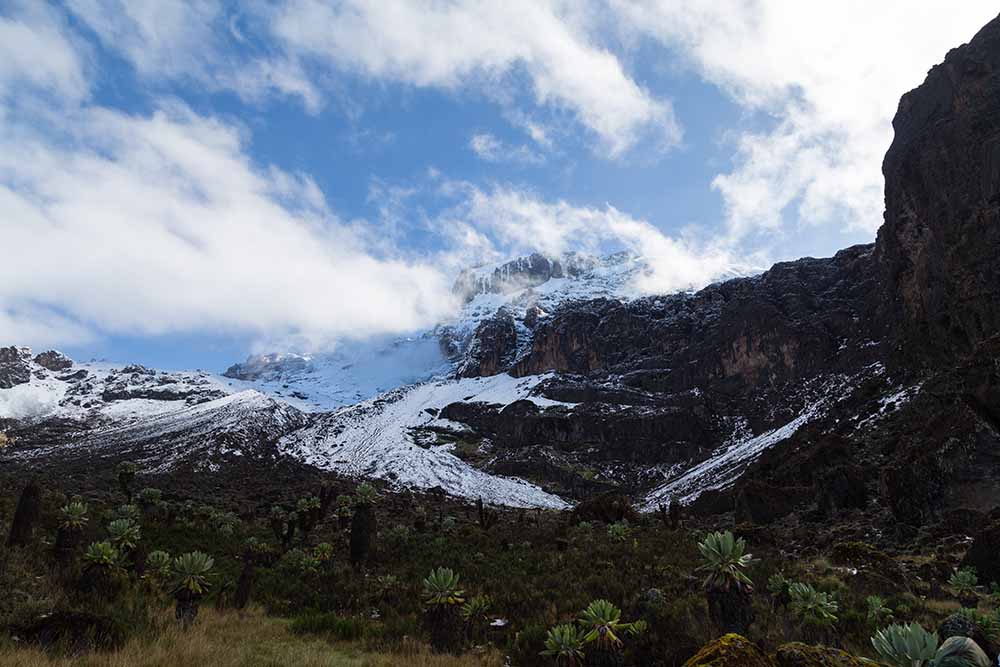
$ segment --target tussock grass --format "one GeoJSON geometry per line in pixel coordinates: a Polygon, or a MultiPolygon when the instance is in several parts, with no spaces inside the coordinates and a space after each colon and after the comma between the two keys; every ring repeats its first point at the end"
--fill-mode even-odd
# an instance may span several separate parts
{"type": "Polygon", "coordinates": [[[187,633],[165,616],[163,620],[165,627],[155,638],[134,637],[121,650],[111,653],[96,653],[72,657],[51,656],[36,648],[0,648],[0,667],[175,667],[179,665],[211,665],[215,667],[283,667],[287,665],[306,667],[390,667],[404,664],[408,667],[456,667],[463,666],[500,667],[504,662],[496,651],[481,655],[449,656],[433,655],[426,646],[416,642],[404,641],[398,653],[386,654],[370,653],[349,644],[332,644],[320,639],[311,639],[290,634],[287,621],[269,617],[257,610],[241,614],[235,612],[221,613],[209,608],[203,608],[194,626],[187,633]]]}

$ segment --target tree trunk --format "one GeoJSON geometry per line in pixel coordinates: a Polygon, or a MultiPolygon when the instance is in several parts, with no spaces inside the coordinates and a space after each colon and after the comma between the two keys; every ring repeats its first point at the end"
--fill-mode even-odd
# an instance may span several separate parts
{"type": "Polygon", "coordinates": [[[255,565],[251,556],[248,554],[244,556],[243,567],[238,579],[234,596],[234,607],[239,610],[245,609],[249,602],[251,595],[255,574],[255,565]]]}
{"type": "Polygon", "coordinates": [[[442,653],[454,651],[458,648],[459,625],[457,617],[457,609],[450,607],[438,607],[428,610],[426,618],[430,639],[430,645],[435,652],[442,653]]]}
{"type": "Polygon", "coordinates": [[[734,588],[730,590],[710,589],[706,592],[710,618],[723,633],[733,633],[746,635],[747,630],[754,620],[754,613],[752,605],[752,594],[744,589],[734,588]]]}
{"type": "Polygon", "coordinates": [[[351,523],[350,546],[350,558],[353,566],[358,567],[370,558],[373,542],[377,529],[375,515],[373,509],[370,505],[363,504],[357,506],[351,523]]]}
{"type": "Polygon", "coordinates": [[[175,594],[175,616],[185,630],[189,628],[194,622],[198,614],[200,597],[187,590],[183,590],[175,594]]]}
{"type": "Polygon", "coordinates": [[[624,654],[620,649],[603,647],[596,647],[587,651],[585,663],[586,667],[624,667],[624,654]]]}
{"type": "Polygon", "coordinates": [[[82,532],[79,528],[65,527],[61,527],[58,531],[54,548],[54,552],[57,563],[62,567],[69,566],[73,561],[75,557],[82,538],[82,532]]]}
{"type": "Polygon", "coordinates": [[[27,546],[33,537],[35,525],[40,515],[41,501],[41,493],[39,487],[34,481],[30,481],[23,490],[16,508],[7,543],[7,547],[20,547],[27,546]]]}

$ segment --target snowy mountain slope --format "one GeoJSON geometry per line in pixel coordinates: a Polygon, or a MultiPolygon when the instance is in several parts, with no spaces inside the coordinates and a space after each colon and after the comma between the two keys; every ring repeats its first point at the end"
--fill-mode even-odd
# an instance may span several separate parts
{"type": "Polygon", "coordinates": [[[469,345],[477,326],[503,308],[515,316],[519,329],[519,345],[523,350],[530,341],[530,333],[522,323],[530,308],[542,319],[566,302],[602,298],[626,299],[639,295],[633,285],[649,268],[645,259],[628,253],[618,253],[600,258],[573,253],[552,261],[537,255],[470,270],[456,283],[455,291],[465,302],[454,317],[430,330],[403,336],[341,341],[332,351],[317,353],[295,353],[286,350],[249,357],[245,362],[233,365],[224,373],[232,390],[255,389],[309,412],[329,411],[365,400],[397,387],[451,377],[469,345]],[[545,262],[549,269],[538,274],[539,262],[545,262]],[[559,265],[558,271],[551,271],[551,265],[559,265]]]}
{"type": "Polygon", "coordinates": [[[63,356],[62,368],[48,368],[40,364],[28,348],[4,348],[18,351],[17,367],[25,370],[24,381],[0,391],[0,419],[38,420],[48,417],[102,422],[140,419],[182,406],[199,404],[226,396],[233,391],[225,379],[203,371],[181,372],[156,371],[137,365],[116,366],[105,362],[75,363],[63,356]]]}
{"type": "Polygon", "coordinates": [[[433,382],[401,388],[351,407],[330,414],[316,416],[310,425],[283,437],[278,447],[282,452],[318,467],[356,476],[382,478],[403,486],[426,488],[439,487],[458,496],[481,497],[488,502],[527,507],[566,507],[565,501],[521,480],[491,475],[475,468],[452,454],[453,444],[427,445],[418,441],[418,429],[438,429],[460,434],[465,427],[437,417],[445,406],[460,401],[506,405],[525,398],[541,405],[552,405],[556,402],[533,395],[533,390],[547,377],[515,378],[505,374],[492,377],[433,382]]]}
{"type": "Polygon", "coordinates": [[[302,426],[306,420],[305,415],[296,409],[254,391],[245,391],[189,406],[161,400],[155,408],[142,413],[126,412],[127,406],[112,404],[104,415],[122,410],[123,418],[103,423],[47,444],[41,444],[19,452],[21,460],[50,461],[54,459],[84,458],[95,465],[101,459],[119,460],[123,458],[139,463],[147,472],[167,472],[183,462],[199,467],[216,467],[229,456],[267,455],[269,446],[283,433],[302,426]]]}

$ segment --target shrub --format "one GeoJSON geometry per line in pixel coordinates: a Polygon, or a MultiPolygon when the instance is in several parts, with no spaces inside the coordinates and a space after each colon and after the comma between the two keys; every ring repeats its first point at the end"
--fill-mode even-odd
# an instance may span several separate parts
{"type": "Polygon", "coordinates": [[[646,630],[646,624],[642,620],[632,623],[624,623],[621,619],[621,610],[607,600],[600,599],[591,602],[577,621],[584,629],[586,633],[583,638],[585,644],[593,644],[600,650],[618,650],[622,645],[621,637],[627,634],[634,636],[646,630]]]}
{"type": "Polygon", "coordinates": [[[618,542],[624,542],[628,540],[630,533],[630,527],[627,521],[623,520],[608,525],[607,530],[608,537],[613,541],[618,542]]]}
{"type": "Polygon", "coordinates": [[[730,531],[710,533],[698,546],[705,562],[699,569],[709,572],[703,585],[710,589],[729,590],[735,588],[751,587],[752,583],[745,571],[753,561],[752,554],[745,553],[746,544],[743,538],[736,539],[730,531]]]}
{"type": "Polygon", "coordinates": [[[867,596],[865,601],[866,607],[866,618],[869,623],[874,626],[879,626],[888,621],[892,621],[893,615],[892,610],[886,605],[886,601],[878,595],[867,596]]]}
{"type": "Polygon", "coordinates": [[[125,552],[130,551],[136,547],[141,537],[140,526],[130,519],[117,519],[108,524],[108,531],[111,542],[119,552],[125,552]]]}
{"type": "Polygon", "coordinates": [[[554,657],[557,665],[563,664],[572,667],[581,664],[584,657],[583,647],[584,643],[584,633],[572,624],[562,624],[549,629],[545,641],[545,649],[540,655],[554,657]]]}
{"type": "Polygon", "coordinates": [[[796,582],[789,585],[790,605],[790,610],[801,622],[818,627],[827,627],[837,622],[838,603],[827,593],[818,591],[812,586],[804,583],[796,582]]]}
{"type": "Polygon", "coordinates": [[[989,667],[988,659],[977,644],[970,639],[963,637],[952,637],[939,647],[937,635],[926,631],[923,627],[916,623],[906,625],[894,624],[877,632],[871,639],[872,645],[883,661],[894,667],[989,667]]]}

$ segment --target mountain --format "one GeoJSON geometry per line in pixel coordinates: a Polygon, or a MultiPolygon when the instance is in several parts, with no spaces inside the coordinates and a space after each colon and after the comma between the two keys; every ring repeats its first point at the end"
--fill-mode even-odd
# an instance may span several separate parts
{"type": "Polygon", "coordinates": [[[924,84],[903,96],[894,120],[895,138],[885,158],[886,212],[876,243],[848,248],[830,258],[782,262],[759,275],[739,277],[695,291],[657,296],[640,296],[631,286],[650,266],[629,253],[604,258],[531,256],[465,272],[456,280],[456,297],[464,304],[454,320],[410,337],[351,342],[323,355],[274,354],[252,358],[219,376],[73,364],[55,353],[33,357],[21,347],[0,350],[0,410],[16,443],[3,452],[4,465],[82,465],[96,457],[138,458],[160,470],[183,464],[221,466],[250,458],[257,462],[292,461],[305,466],[514,505],[558,507],[609,490],[624,491],[647,510],[677,499],[704,513],[735,510],[738,518],[764,524],[797,509],[827,513],[876,502],[891,512],[898,526],[917,525],[953,510],[988,512],[1000,504],[1000,134],[1000,17],[930,71],[924,84]]]}

